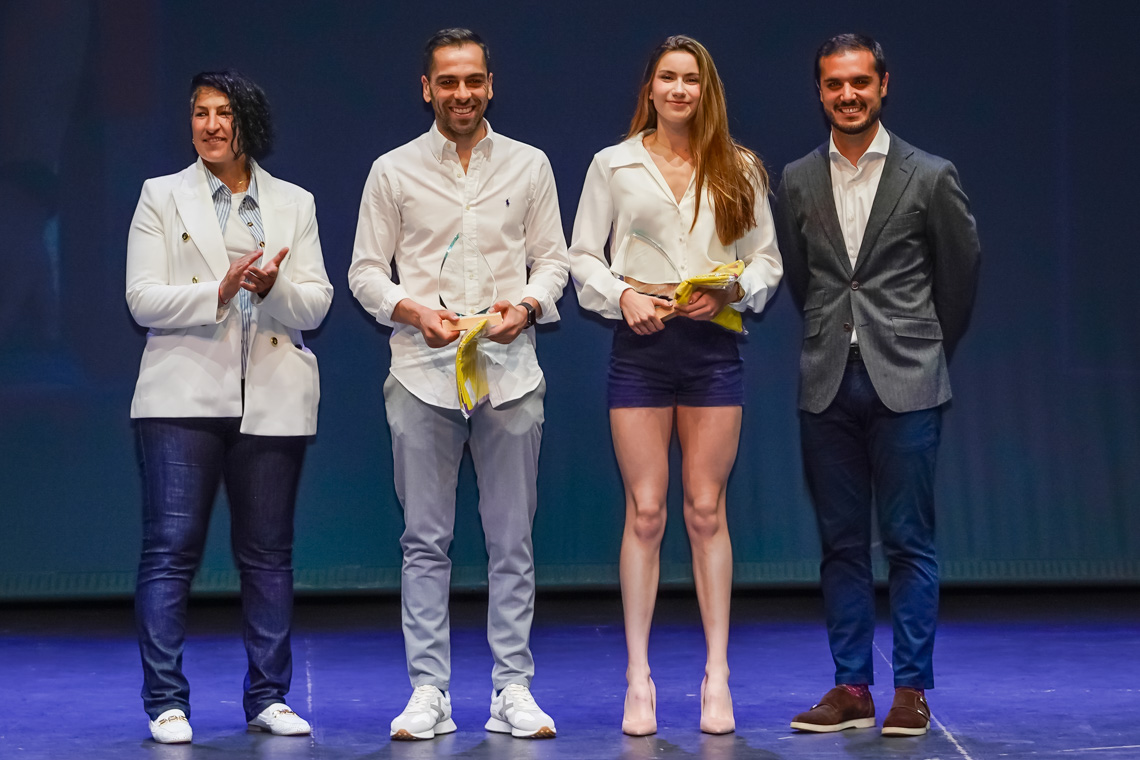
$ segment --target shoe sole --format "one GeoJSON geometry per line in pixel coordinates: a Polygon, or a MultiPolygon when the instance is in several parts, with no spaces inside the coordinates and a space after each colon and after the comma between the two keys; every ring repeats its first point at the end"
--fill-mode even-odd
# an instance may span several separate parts
{"type": "Polygon", "coordinates": [[[415,733],[403,728],[390,732],[390,739],[397,741],[408,741],[429,740],[439,735],[455,732],[457,727],[453,720],[449,718],[437,724],[433,728],[423,732],[415,733]]]}
{"type": "Polygon", "coordinates": [[[498,733],[509,733],[515,738],[542,739],[556,738],[556,731],[553,727],[547,726],[543,726],[532,732],[527,731],[513,727],[510,723],[491,717],[484,726],[486,730],[498,733]]]}
{"type": "Polygon", "coordinates": [[[640,728],[635,729],[628,726],[623,722],[622,731],[624,735],[635,737],[649,736],[657,733],[657,726],[655,722],[652,727],[640,728]]]}
{"type": "Polygon", "coordinates": [[[735,732],[735,726],[721,729],[720,728],[714,729],[709,727],[701,726],[700,731],[705,734],[710,735],[727,735],[735,732]]]}
{"type": "Polygon", "coordinates": [[[152,736],[152,738],[155,743],[165,745],[171,745],[192,744],[192,737],[183,739],[173,739],[165,740],[152,736]]]}
{"type": "Polygon", "coordinates": [[[161,738],[152,730],[151,732],[153,741],[158,744],[167,745],[190,744],[193,738],[192,732],[184,738],[177,738],[171,737],[161,738]]]}
{"type": "Polygon", "coordinates": [[[893,726],[884,726],[881,733],[882,736],[918,736],[926,734],[929,729],[929,724],[920,728],[912,728],[893,726]]]}
{"type": "Polygon", "coordinates": [[[278,736],[307,736],[311,735],[311,729],[305,730],[290,731],[275,733],[270,728],[251,723],[248,723],[248,732],[260,732],[278,736]]]}
{"type": "Polygon", "coordinates": [[[855,719],[835,724],[814,724],[794,721],[790,723],[790,727],[797,730],[814,733],[831,733],[853,728],[874,728],[876,719],[872,718],[855,719]]]}

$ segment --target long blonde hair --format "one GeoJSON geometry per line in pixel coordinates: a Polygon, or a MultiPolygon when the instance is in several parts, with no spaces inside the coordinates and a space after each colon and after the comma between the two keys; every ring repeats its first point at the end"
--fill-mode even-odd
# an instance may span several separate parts
{"type": "Polygon", "coordinates": [[[677,51],[689,52],[695,58],[699,71],[700,99],[697,112],[691,122],[689,136],[696,177],[696,211],[693,224],[699,214],[703,186],[707,183],[713,202],[717,234],[722,244],[727,245],[740,238],[755,226],[755,192],[768,192],[768,174],[758,156],[733,140],[729,132],[723,84],[707,49],[693,38],[683,35],[668,37],[653,53],[646,67],[635,112],[626,139],[657,127],[657,111],[650,97],[653,79],[659,62],[666,53],[677,51]]]}

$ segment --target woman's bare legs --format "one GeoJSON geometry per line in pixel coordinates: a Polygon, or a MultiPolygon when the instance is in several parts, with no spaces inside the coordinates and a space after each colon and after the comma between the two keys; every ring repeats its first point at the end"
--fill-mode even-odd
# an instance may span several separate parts
{"type": "Polygon", "coordinates": [[[682,473],[684,488],[684,517],[691,545],[695,582],[706,640],[707,652],[705,676],[701,689],[702,705],[701,730],[710,733],[729,733],[735,728],[731,697],[728,685],[729,672],[727,656],[732,577],[732,549],[726,521],[726,485],[737,454],[742,413],[741,407],[692,407],[678,406],[677,411],[677,428],[682,450],[682,473]]]}
{"type": "Polygon", "coordinates": [[[627,679],[628,684],[622,728],[624,733],[632,735],[648,735],[656,732],[655,696],[648,660],[648,643],[660,572],[660,546],[666,522],[666,499],[668,484],[668,450],[672,432],[674,408],[616,408],[609,411],[615,452],[624,483],[626,503],[626,516],[620,555],[620,575],[628,656],[627,679]]]}

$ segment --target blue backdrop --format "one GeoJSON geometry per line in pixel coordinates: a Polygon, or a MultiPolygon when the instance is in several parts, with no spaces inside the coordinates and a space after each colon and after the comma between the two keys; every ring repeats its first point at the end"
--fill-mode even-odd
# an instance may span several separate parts
{"type": "MultiPolygon", "coordinates": [[[[947,415],[938,473],[939,542],[944,579],[963,582],[1137,582],[1140,574],[1140,333],[1131,322],[1138,254],[1134,225],[1140,154],[1130,145],[1140,106],[1127,82],[1140,15],[1135,4],[1049,2],[870,3],[655,2],[496,3],[246,2],[208,13],[200,2],[41,0],[0,5],[0,238],[5,264],[0,299],[0,598],[131,593],[139,539],[139,474],[128,407],[143,341],[122,300],[126,234],[142,181],[189,165],[188,82],[196,71],[235,66],[263,85],[274,107],[280,141],[265,167],[315,193],[326,263],[337,293],[330,316],[309,341],[323,369],[320,432],[310,447],[298,506],[296,560],[299,589],[398,588],[400,515],[394,492],[381,389],[388,362],[387,334],[353,300],[345,282],[360,195],[371,161],[429,128],[431,116],[420,97],[420,46],[436,28],[463,24],[481,32],[492,47],[496,97],[487,115],[497,130],[546,150],[555,171],[567,234],[591,155],[621,138],[632,112],[639,75],[650,49],[668,34],[690,33],[709,47],[725,80],[733,135],[759,153],[774,173],[827,138],[812,82],[812,56],[821,39],[844,30],[878,36],[887,52],[892,84],[883,122],[910,142],[955,161],[973,205],[983,244],[982,278],[973,324],[951,367],[955,398],[947,415]]],[[[562,323],[540,329],[539,352],[549,388],[535,543],[543,586],[614,584],[622,520],[622,490],[609,439],[603,388],[610,327],[577,307],[571,289],[561,301],[562,323]]],[[[801,476],[795,396],[800,319],[782,290],[743,341],[748,393],[739,458],[730,483],[729,511],[739,583],[809,583],[817,580],[817,534],[801,476]]],[[[486,579],[470,464],[461,478],[454,556],[456,586],[477,586],[486,579]]],[[[199,589],[235,589],[221,497],[199,589]]],[[[675,481],[662,570],[665,582],[686,582],[688,554],[675,481]]]]}

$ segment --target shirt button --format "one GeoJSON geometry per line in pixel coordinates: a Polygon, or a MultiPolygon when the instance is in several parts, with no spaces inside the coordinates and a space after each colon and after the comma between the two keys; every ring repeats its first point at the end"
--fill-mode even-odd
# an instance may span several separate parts
{"type": "Polygon", "coordinates": [[[185,241],[189,240],[189,236],[187,232],[183,232],[181,237],[183,241],[185,241]]]}
{"type": "Polygon", "coordinates": [[[853,221],[854,219],[854,215],[853,213],[849,213],[848,217],[847,217],[849,221],[853,221]]]}
{"type": "Polygon", "coordinates": [[[278,338],[276,337],[272,337],[270,342],[273,346],[277,346],[278,344],[278,338]]]}
{"type": "Polygon", "coordinates": [[[259,247],[264,248],[265,244],[264,241],[260,241],[259,243],[259,247]]]}
{"type": "Polygon", "coordinates": [[[199,281],[199,279],[195,276],[196,277],[192,277],[192,282],[193,284],[197,284],[199,281]]]}

